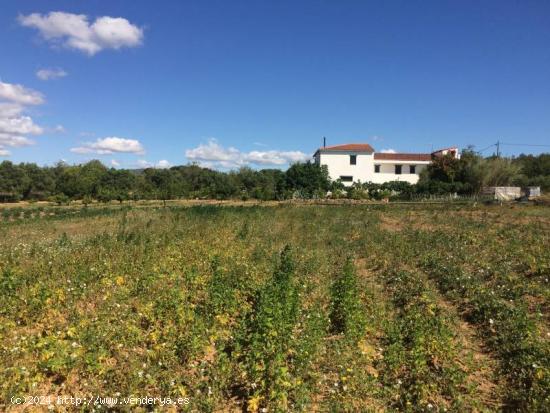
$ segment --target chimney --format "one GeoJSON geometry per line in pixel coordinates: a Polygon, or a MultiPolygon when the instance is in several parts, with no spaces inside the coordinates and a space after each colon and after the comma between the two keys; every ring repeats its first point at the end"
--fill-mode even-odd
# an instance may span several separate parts
{"type": "Polygon", "coordinates": [[[326,146],[326,137],[323,137],[323,148],[327,147],[326,146]]]}

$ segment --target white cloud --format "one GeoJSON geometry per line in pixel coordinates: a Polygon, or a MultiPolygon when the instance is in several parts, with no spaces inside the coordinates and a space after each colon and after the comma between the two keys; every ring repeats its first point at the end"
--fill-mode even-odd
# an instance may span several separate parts
{"type": "Polygon", "coordinates": [[[242,155],[240,151],[235,148],[229,147],[227,149],[218,144],[216,139],[209,139],[207,144],[200,144],[198,147],[191,149],[185,151],[185,155],[188,160],[195,161],[201,163],[206,163],[209,167],[212,164],[219,164],[220,166],[228,168],[242,166],[242,155]]]}
{"type": "Polygon", "coordinates": [[[43,129],[39,126],[34,123],[32,119],[28,116],[10,117],[3,118],[0,113],[0,132],[5,134],[18,135],[38,135],[43,133],[43,129]]]}
{"type": "Polygon", "coordinates": [[[144,169],[149,168],[165,169],[171,167],[171,164],[166,160],[161,160],[156,163],[157,164],[141,159],[137,161],[137,166],[144,169]]]}
{"type": "Polygon", "coordinates": [[[44,101],[42,94],[18,84],[12,84],[0,81],[0,150],[1,156],[10,156],[10,153],[5,147],[19,147],[33,145],[35,142],[28,138],[28,135],[41,135],[45,130],[40,126],[36,124],[30,116],[24,115],[25,106],[42,104],[44,101]]]}
{"type": "Polygon", "coordinates": [[[201,144],[197,147],[192,149],[186,150],[185,155],[188,160],[199,163],[204,166],[211,167],[234,168],[253,164],[267,166],[265,165],[278,166],[285,165],[291,163],[304,161],[310,158],[307,154],[299,151],[278,151],[274,150],[264,151],[260,151],[242,152],[237,149],[232,147],[226,148],[220,145],[216,139],[209,139],[206,144],[201,144]]]}
{"type": "Polygon", "coordinates": [[[64,77],[68,75],[68,73],[62,69],[58,68],[50,69],[45,68],[37,71],[36,74],[37,77],[42,80],[49,80],[64,77]]]}
{"type": "Polygon", "coordinates": [[[249,163],[265,165],[284,165],[289,163],[293,163],[297,162],[304,161],[310,158],[309,156],[302,152],[298,151],[285,151],[287,152],[271,150],[269,151],[254,151],[247,153],[243,154],[245,162],[249,163]]]}
{"type": "Polygon", "coordinates": [[[0,150],[7,146],[10,147],[17,147],[30,146],[34,144],[34,141],[24,136],[20,136],[11,134],[0,133],[0,150]]]}
{"type": "Polygon", "coordinates": [[[16,117],[16,116],[20,115],[24,108],[22,105],[14,103],[0,102],[0,118],[16,117]]]}
{"type": "Polygon", "coordinates": [[[141,168],[149,168],[153,167],[153,165],[152,163],[142,159],[141,159],[137,161],[137,166],[141,168]]]}
{"type": "Polygon", "coordinates": [[[384,153],[396,153],[396,150],[390,148],[388,149],[383,149],[379,152],[384,153]]]}
{"type": "Polygon", "coordinates": [[[111,166],[115,167],[119,167],[120,165],[120,163],[114,159],[113,159],[110,161],[111,165],[111,166]]]}
{"type": "Polygon", "coordinates": [[[145,151],[142,145],[138,140],[115,137],[98,138],[95,142],[88,142],[79,147],[71,148],[71,152],[81,154],[85,154],[94,153],[100,155],[119,153],[125,153],[144,154],[145,151]]]}
{"type": "Polygon", "coordinates": [[[44,99],[42,94],[38,92],[18,84],[13,84],[7,83],[0,81],[0,99],[22,105],[38,105],[44,103],[44,99]]]}
{"type": "Polygon", "coordinates": [[[135,47],[141,45],[143,38],[143,29],[130,23],[127,19],[120,17],[116,18],[107,16],[99,17],[92,23],[88,21],[88,16],[81,14],[75,14],[57,11],[46,14],[33,13],[26,16],[22,15],[18,17],[19,23],[26,27],[36,28],[44,39],[54,44],[81,51],[91,56],[105,49],[119,49],[123,47],[135,47]]]}

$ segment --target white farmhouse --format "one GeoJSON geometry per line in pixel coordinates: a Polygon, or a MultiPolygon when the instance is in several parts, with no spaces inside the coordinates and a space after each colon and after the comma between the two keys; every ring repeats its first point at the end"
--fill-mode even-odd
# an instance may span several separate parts
{"type": "Polygon", "coordinates": [[[418,181],[420,172],[431,163],[432,157],[450,154],[458,158],[458,151],[456,147],[444,149],[431,153],[378,153],[368,144],[360,144],[356,143],[322,147],[317,150],[314,155],[315,162],[320,165],[327,165],[330,178],[334,181],[339,179],[348,186],[355,182],[362,182],[383,183],[391,181],[404,181],[414,184],[418,181]]]}

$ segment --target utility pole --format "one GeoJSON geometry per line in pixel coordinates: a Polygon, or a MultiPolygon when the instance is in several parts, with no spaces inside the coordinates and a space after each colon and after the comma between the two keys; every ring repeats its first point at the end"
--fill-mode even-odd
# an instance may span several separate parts
{"type": "Polygon", "coordinates": [[[327,147],[326,146],[326,137],[323,137],[323,148],[327,147]]]}
{"type": "Polygon", "coordinates": [[[500,157],[500,141],[497,141],[496,146],[497,147],[496,154],[497,157],[500,157]]]}

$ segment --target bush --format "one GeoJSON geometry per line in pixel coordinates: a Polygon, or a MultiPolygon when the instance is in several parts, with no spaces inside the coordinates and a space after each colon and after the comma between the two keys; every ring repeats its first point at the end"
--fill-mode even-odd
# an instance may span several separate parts
{"type": "Polygon", "coordinates": [[[67,195],[63,194],[57,194],[55,195],[50,197],[47,199],[51,202],[55,202],[58,205],[66,205],[70,203],[70,199],[67,195]]]}
{"type": "Polygon", "coordinates": [[[294,272],[295,268],[291,253],[290,247],[286,246],[281,253],[279,265],[272,278],[259,293],[255,308],[252,317],[249,321],[245,341],[246,353],[246,367],[248,379],[252,384],[249,402],[252,406],[263,405],[267,403],[282,410],[288,410],[288,396],[293,386],[288,356],[293,342],[292,335],[298,318],[299,304],[298,292],[294,280],[294,272]]]}

